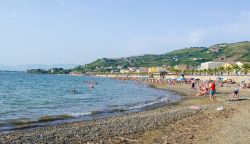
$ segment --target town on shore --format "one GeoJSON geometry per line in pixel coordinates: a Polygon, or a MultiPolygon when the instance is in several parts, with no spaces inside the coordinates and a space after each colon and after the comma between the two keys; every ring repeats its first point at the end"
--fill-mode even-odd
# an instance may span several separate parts
{"type": "Polygon", "coordinates": [[[247,75],[249,72],[250,68],[250,64],[246,63],[238,62],[240,61],[234,62],[212,61],[211,62],[207,62],[203,63],[198,67],[197,68],[188,66],[188,65],[183,64],[181,65],[177,65],[173,67],[164,65],[159,67],[131,67],[123,68],[119,66],[118,65],[117,70],[112,70],[109,72],[104,73],[92,72],[81,73],[81,72],[70,70],[65,71],[63,68],[55,68],[47,70],[43,69],[36,69],[28,70],[27,73],[46,74],[60,74],[81,75],[108,75],[106,76],[115,75],[122,75],[129,76],[133,75],[146,76],[169,75],[177,75],[181,74],[190,75],[239,75],[247,75]]]}
{"type": "Polygon", "coordinates": [[[150,55],[134,56],[122,58],[108,58],[98,59],[90,64],[80,65],[71,69],[56,68],[48,69],[33,69],[27,70],[27,73],[40,74],[60,74],[83,75],[129,75],[127,76],[136,75],[142,76],[163,75],[174,75],[178,74],[193,75],[247,75],[250,69],[250,59],[249,55],[250,51],[250,41],[243,41],[245,42],[229,43],[225,43],[213,45],[209,47],[193,47],[182,49],[159,55],[150,55]]]}

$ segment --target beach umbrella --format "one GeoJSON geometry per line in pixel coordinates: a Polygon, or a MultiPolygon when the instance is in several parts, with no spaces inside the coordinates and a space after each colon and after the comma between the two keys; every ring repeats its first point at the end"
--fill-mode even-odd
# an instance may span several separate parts
{"type": "Polygon", "coordinates": [[[250,81],[250,78],[246,78],[245,81],[250,81]]]}
{"type": "Polygon", "coordinates": [[[243,80],[245,82],[250,83],[250,78],[245,78],[247,79],[243,80]]]}

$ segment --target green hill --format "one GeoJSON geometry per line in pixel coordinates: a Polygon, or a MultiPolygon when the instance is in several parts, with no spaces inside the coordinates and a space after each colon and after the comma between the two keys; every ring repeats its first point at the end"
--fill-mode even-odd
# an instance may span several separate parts
{"type": "Polygon", "coordinates": [[[159,55],[150,55],[134,56],[123,58],[111,59],[107,58],[99,59],[89,64],[79,66],[73,69],[74,71],[89,72],[105,72],[121,68],[132,67],[143,67],[160,66],[165,65],[172,66],[180,64],[184,64],[195,67],[199,65],[203,62],[212,61],[231,61],[229,62],[235,61],[250,62],[250,42],[246,41],[244,42],[233,43],[227,44],[229,43],[218,44],[208,47],[194,47],[177,50],[167,53],[159,55]]]}
{"type": "Polygon", "coordinates": [[[227,61],[237,61],[250,62],[250,42],[238,42],[240,43],[236,43],[230,44],[226,46],[222,49],[222,53],[224,53],[226,55],[227,59],[227,61]]]}

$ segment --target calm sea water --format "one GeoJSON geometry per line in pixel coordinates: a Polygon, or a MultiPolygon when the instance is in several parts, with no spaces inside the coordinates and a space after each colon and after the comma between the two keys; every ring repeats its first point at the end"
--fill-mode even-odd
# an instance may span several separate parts
{"type": "Polygon", "coordinates": [[[121,113],[123,112],[137,110],[146,106],[165,101],[174,101],[181,98],[172,93],[151,88],[145,85],[129,81],[124,82],[119,80],[103,78],[80,76],[82,77],[66,75],[48,75],[28,74],[20,72],[0,72],[0,129],[8,129],[16,127],[18,125],[26,124],[31,122],[46,121],[50,118],[56,120],[69,116],[74,118],[89,117],[96,117],[96,115],[105,115],[115,113],[121,113]],[[98,83],[94,88],[90,89],[86,83],[86,81],[95,81],[98,83]]]}

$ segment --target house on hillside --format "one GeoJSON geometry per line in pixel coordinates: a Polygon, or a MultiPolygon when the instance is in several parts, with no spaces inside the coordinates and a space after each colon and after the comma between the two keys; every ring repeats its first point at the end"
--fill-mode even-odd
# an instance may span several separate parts
{"type": "Polygon", "coordinates": [[[119,65],[118,64],[117,69],[122,69],[122,66],[119,65]]]}
{"type": "Polygon", "coordinates": [[[127,69],[122,69],[121,68],[120,73],[125,74],[129,73],[129,70],[127,69]]]}
{"type": "Polygon", "coordinates": [[[211,52],[219,52],[220,48],[219,46],[214,46],[209,49],[211,52]]]}
{"type": "Polygon", "coordinates": [[[159,71],[158,67],[152,67],[148,69],[148,73],[159,73],[159,71]]]}
{"type": "Polygon", "coordinates": [[[187,65],[183,64],[179,65],[174,66],[175,69],[180,70],[186,70],[191,69],[191,67],[187,65]]]}
{"type": "Polygon", "coordinates": [[[136,72],[137,73],[148,73],[148,68],[142,67],[141,67],[137,69],[136,72]]]}
{"type": "Polygon", "coordinates": [[[73,71],[74,72],[70,72],[69,74],[74,76],[78,76],[82,74],[81,72],[73,71]]]}
{"type": "Polygon", "coordinates": [[[120,70],[116,69],[115,69],[111,70],[112,75],[113,74],[116,74],[120,72],[120,70]]]}
{"type": "Polygon", "coordinates": [[[136,72],[137,68],[135,67],[128,67],[129,72],[136,72]]]}

